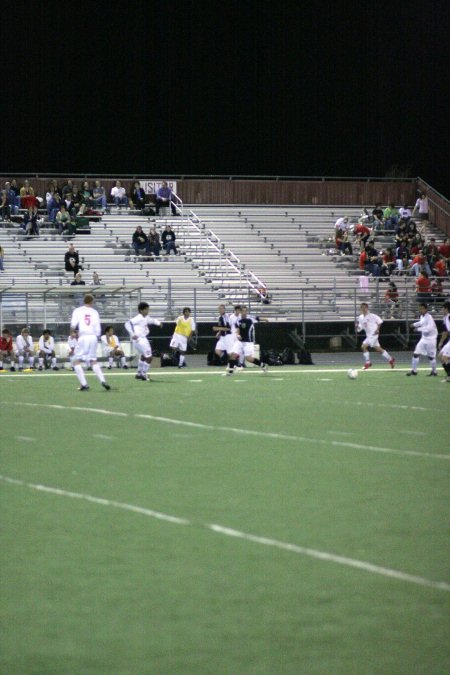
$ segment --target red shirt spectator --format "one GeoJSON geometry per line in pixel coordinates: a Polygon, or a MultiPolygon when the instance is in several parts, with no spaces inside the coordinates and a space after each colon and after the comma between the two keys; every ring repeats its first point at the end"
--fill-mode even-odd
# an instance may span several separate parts
{"type": "Polygon", "coordinates": [[[447,267],[444,258],[440,257],[436,261],[433,268],[434,273],[439,277],[445,277],[447,274],[447,267]]]}
{"type": "Polygon", "coordinates": [[[365,264],[367,259],[367,255],[365,250],[363,250],[360,255],[359,258],[359,269],[363,271],[365,270],[365,264]]]}
{"type": "Polygon", "coordinates": [[[421,273],[418,277],[416,281],[416,293],[424,294],[427,293],[431,293],[431,283],[426,273],[421,273]]]}
{"type": "Polygon", "coordinates": [[[445,259],[449,260],[450,258],[450,239],[446,238],[443,244],[439,246],[439,252],[445,259]]]}

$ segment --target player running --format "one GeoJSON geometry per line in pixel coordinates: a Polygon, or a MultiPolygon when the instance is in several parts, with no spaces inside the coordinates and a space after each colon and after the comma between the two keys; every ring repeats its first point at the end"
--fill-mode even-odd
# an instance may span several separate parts
{"type": "Polygon", "coordinates": [[[381,354],[384,359],[388,361],[392,369],[395,365],[395,360],[385,349],[381,347],[379,340],[379,333],[380,327],[383,321],[379,316],[373,313],[369,312],[369,308],[367,303],[360,303],[361,314],[358,318],[356,327],[358,332],[365,330],[366,336],[360,347],[363,353],[364,361],[363,370],[369,369],[372,365],[369,350],[370,348],[381,354]]]}
{"type": "Polygon", "coordinates": [[[196,329],[196,325],[194,320],[191,316],[191,310],[189,307],[185,307],[182,314],[176,320],[176,325],[170,344],[173,351],[179,352],[179,361],[178,368],[186,367],[185,356],[187,349],[187,344],[190,337],[192,336],[196,329]]]}
{"type": "Polygon", "coordinates": [[[442,332],[438,347],[440,351],[438,357],[447,375],[446,382],[450,382],[450,311],[450,301],[446,301],[443,305],[444,314],[443,319],[444,327],[444,331],[442,332]]]}
{"type": "Polygon", "coordinates": [[[151,346],[147,336],[149,333],[149,325],[156,325],[161,327],[163,323],[149,316],[149,304],[145,302],[141,302],[138,306],[138,314],[133,318],[125,323],[125,328],[133,341],[134,347],[139,354],[139,358],[137,370],[136,379],[144,381],[149,381],[148,371],[153,358],[151,346]]]}
{"type": "Polygon", "coordinates": [[[240,317],[236,325],[236,334],[234,343],[229,356],[228,366],[225,375],[229,376],[232,375],[236,367],[238,367],[240,354],[247,361],[260,367],[263,373],[267,372],[268,368],[267,364],[254,356],[255,324],[263,320],[256,317],[255,318],[247,316],[247,307],[243,305],[240,309],[241,312],[240,317]]]}
{"type": "Polygon", "coordinates": [[[412,324],[412,328],[422,334],[421,338],[415,347],[412,359],[412,364],[411,371],[406,374],[408,376],[417,376],[417,368],[420,359],[420,355],[427,356],[429,360],[431,368],[431,372],[426,376],[437,376],[436,367],[436,359],[438,331],[433,317],[428,312],[428,307],[427,303],[419,303],[420,320],[412,324]]]}

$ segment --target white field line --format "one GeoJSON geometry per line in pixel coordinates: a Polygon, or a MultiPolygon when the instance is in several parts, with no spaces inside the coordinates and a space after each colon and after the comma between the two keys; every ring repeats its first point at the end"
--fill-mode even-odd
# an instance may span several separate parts
{"type": "Polygon", "coordinates": [[[78,406],[65,406],[58,404],[46,404],[15,401],[17,402],[4,402],[3,405],[17,405],[23,407],[49,408],[47,409],[81,412],[149,420],[155,422],[216,432],[225,432],[276,440],[315,444],[323,446],[327,446],[347,448],[385,454],[420,457],[445,460],[450,461],[450,455],[424,452],[412,450],[406,450],[354,443],[349,441],[341,441],[300,436],[232,427],[231,426],[211,425],[195,422],[146,414],[130,414],[116,411],[78,406]]]}
{"type": "MultiPolygon", "coordinates": [[[[271,547],[322,561],[329,562],[353,568],[369,573],[375,574],[405,582],[438,590],[450,591],[450,584],[442,581],[436,581],[363,561],[285,542],[270,538],[255,535],[216,524],[202,523],[201,527],[222,535],[240,539],[253,543],[271,547]]],[[[24,487],[44,493],[86,501],[98,505],[120,509],[175,524],[180,525],[191,526],[196,524],[188,520],[130,504],[61,489],[11,478],[7,476],[0,475],[0,480],[6,483],[24,487]]]]}

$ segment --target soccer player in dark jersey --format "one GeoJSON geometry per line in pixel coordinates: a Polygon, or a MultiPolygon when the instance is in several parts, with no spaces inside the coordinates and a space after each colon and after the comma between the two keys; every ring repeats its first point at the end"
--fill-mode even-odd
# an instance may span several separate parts
{"type": "Polygon", "coordinates": [[[215,347],[215,353],[220,358],[225,351],[229,355],[235,340],[232,330],[229,316],[226,312],[225,305],[222,304],[218,306],[219,316],[216,325],[211,329],[216,333],[216,337],[218,340],[215,347]]]}
{"type": "Polygon", "coordinates": [[[247,312],[248,310],[246,306],[241,306],[241,316],[236,327],[236,339],[232,349],[229,360],[226,375],[232,375],[238,364],[240,354],[244,355],[245,360],[255,365],[260,367],[263,373],[267,372],[268,368],[267,364],[254,356],[255,324],[261,320],[257,317],[253,318],[248,316],[247,312]]]}

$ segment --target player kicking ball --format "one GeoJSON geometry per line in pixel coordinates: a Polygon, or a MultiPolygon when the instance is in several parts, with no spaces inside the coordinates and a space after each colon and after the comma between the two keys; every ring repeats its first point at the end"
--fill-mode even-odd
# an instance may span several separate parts
{"type": "Polygon", "coordinates": [[[358,332],[365,330],[366,336],[360,347],[363,353],[364,360],[363,371],[368,369],[372,366],[369,349],[372,349],[381,354],[383,358],[387,361],[393,369],[395,365],[395,360],[385,349],[381,347],[379,340],[379,333],[380,327],[383,321],[379,316],[373,313],[369,312],[369,308],[367,303],[361,303],[360,307],[361,313],[357,321],[356,327],[358,332]]]}
{"type": "Polygon", "coordinates": [[[239,358],[242,353],[246,361],[260,367],[263,373],[267,372],[268,368],[267,364],[254,356],[255,324],[262,320],[257,317],[253,318],[248,316],[248,308],[242,305],[240,318],[236,324],[236,328],[235,341],[229,358],[227,370],[225,374],[230,377],[239,366],[239,358]]]}
{"type": "Polygon", "coordinates": [[[149,380],[148,372],[153,358],[151,346],[147,336],[149,333],[149,325],[163,326],[162,322],[149,316],[149,304],[145,302],[141,302],[138,306],[138,314],[130,320],[125,323],[125,328],[133,341],[134,346],[139,355],[138,368],[135,378],[139,380],[145,381],[149,380]]]}

